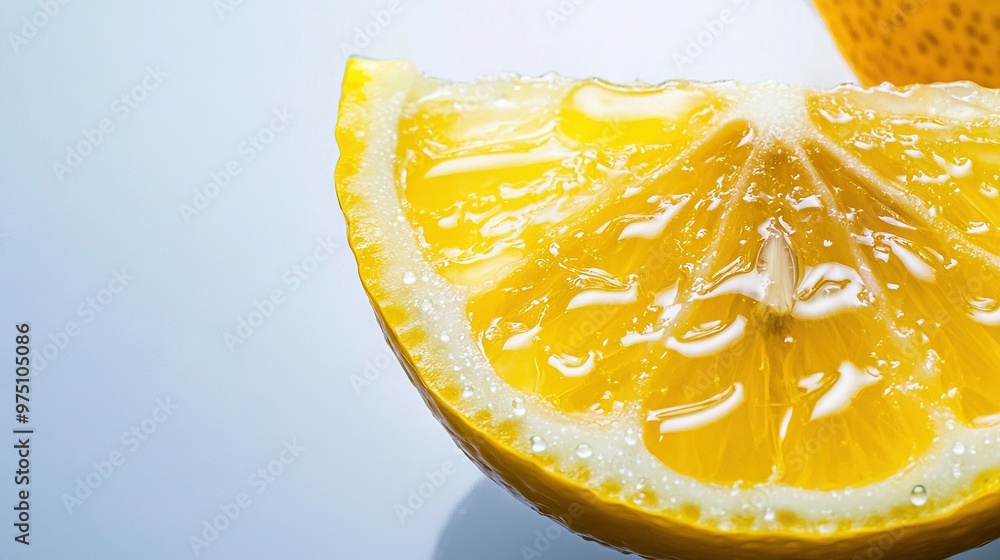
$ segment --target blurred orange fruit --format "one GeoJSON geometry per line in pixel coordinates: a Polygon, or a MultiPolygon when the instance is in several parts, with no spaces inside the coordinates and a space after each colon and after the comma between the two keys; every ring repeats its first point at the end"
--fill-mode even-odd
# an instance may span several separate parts
{"type": "Polygon", "coordinates": [[[1000,87],[1000,0],[816,0],[816,4],[824,18],[838,46],[864,85],[873,85],[885,81],[897,85],[970,80],[987,87],[1000,87]]]}

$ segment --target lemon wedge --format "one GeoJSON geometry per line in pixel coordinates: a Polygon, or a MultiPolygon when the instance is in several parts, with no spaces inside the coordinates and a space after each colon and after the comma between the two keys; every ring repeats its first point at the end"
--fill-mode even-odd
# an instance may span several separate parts
{"type": "Polygon", "coordinates": [[[968,84],[821,90],[773,84],[671,82],[658,85],[619,85],[591,79],[497,77],[462,84],[425,77],[408,62],[349,60],[336,133],[341,152],[335,180],[361,277],[387,339],[424,399],[464,451],[490,476],[535,508],[591,539],[650,558],[712,559],[939,559],[994,539],[1000,527],[1000,93],[968,84]]]}

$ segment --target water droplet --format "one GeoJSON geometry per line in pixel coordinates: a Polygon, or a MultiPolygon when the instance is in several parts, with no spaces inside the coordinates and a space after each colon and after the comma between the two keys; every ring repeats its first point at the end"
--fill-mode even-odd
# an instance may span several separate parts
{"type": "Polygon", "coordinates": [[[638,439],[634,430],[630,428],[626,432],[624,438],[625,443],[629,445],[636,445],[638,439]]]}
{"type": "Polygon", "coordinates": [[[473,396],[474,395],[474,391],[473,387],[469,386],[465,386],[462,391],[461,396],[464,398],[469,398],[473,396]]]}
{"type": "Polygon", "coordinates": [[[642,506],[643,505],[653,505],[654,500],[651,494],[643,490],[640,490],[632,496],[631,500],[634,504],[642,506]]]}
{"type": "Polygon", "coordinates": [[[928,502],[928,497],[926,488],[922,485],[917,485],[912,489],[910,499],[911,503],[915,506],[919,507],[924,505],[928,502]]]}
{"type": "Polygon", "coordinates": [[[408,285],[413,284],[416,280],[416,275],[412,272],[408,271],[403,274],[403,280],[404,284],[408,285]]]}
{"type": "Polygon", "coordinates": [[[547,448],[547,443],[542,437],[538,436],[531,436],[530,438],[531,450],[536,453],[544,452],[547,448]]]}
{"type": "Polygon", "coordinates": [[[592,456],[592,449],[587,443],[582,443],[577,446],[575,451],[577,456],[582,459],[586,459],[592,456]]]}
{"type": "Polygon", "coordinates": [[[518,397],[519,398],[514,398],[511,402],[511,407],[512,405],[514,415],[519,417],[526,415],[526,409],[524,403],[522,399],[518,397]]]}
{"type": "Polygon", "coordinates": [[[952,452],[956,455],[963,455],[966,450],[965,444],[959,441],[954,444],[952,448],[952,452]]]}
{"type": "Polygon", "coordinates": [[[450,339],[449,335],[444,333],[442,333],[439,337],[441,341],[446,342],[448,342],[450,339]]]}
{"type": "Polygon", "coordinates": [[[773,522],[776,518],[776,514],[774,510],[770,508],[767,508],[764,513],[764,520],[768,522],[773,522]]]}

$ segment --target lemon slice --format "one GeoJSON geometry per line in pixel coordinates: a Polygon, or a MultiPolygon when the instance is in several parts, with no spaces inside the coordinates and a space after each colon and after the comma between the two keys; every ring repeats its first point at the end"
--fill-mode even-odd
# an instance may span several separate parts
{"type": "Polygon", "coordinates": [[[896,1],[866,0],[849,1],[833,0],[815,0],[837,44],[863,83],[872,84],[888,81],[898,85],[960,80],[971,80],[988,87],[1000,87],[1000,2],[976,0],[908,0],[896,1]]]}
{"type": "Polygon", "coordinates": [[[718,559],[942,558],[993,539],[1000,528],[1000,94],[967,84],[865,89],[848,85],[825,91],[772,84],[672,82],[656,86],[507,76],[456,84],[421,76],[409,62],[351,60],[347,66],[336,136],[342,153],[335,177],[360,275],[387,338],[423,397],[465,452],[491,477],[547,515],[596,540],[652,558],[718,559]]]}

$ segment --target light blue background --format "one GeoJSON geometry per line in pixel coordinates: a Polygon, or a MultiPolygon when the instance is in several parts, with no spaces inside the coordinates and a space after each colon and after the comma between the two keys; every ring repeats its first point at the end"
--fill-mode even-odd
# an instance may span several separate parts
{"type": "MultiPolygon", "coordinates": [[[[382,26],[387,0],[347,2],[232,0],[235,9],[219,12],[221,2],[4,2],[0,7],[0,336],[0,356],[13,356],[14,323],[31,322],[34,354],[51,357],[32,377],[32,527],[30,548],[12,544],[14,451],[6,434],[0,454],[0,558],[38,559],[194,559],[189,539],[243,491],[252,501],[199,555],[208,558],[517,560],[550,524],[490,484],[451,444],[388,353],[356,275],[331,181],[338,153],[333,134],[346,48],[366,27],[376,32],[356,45],[365,57],[412,57],[427,73],[457,79],[508,71],[659,81],[671,78],[766,80],[830,85],[853,79],[810,6],[802,1],[630,2],[563,0],[564,20],[555,21],[561,0],[487,2],[399,0],[399,10],[382,26]],[[200,212],[186,219],[180,208],[233,159],[242,169],[200,212]],[[276,289],[282,297],[268,318],[231,352],[223,338],[276,289]],[[115,128],[61,180],[52,167],[105,119],[115,128]],[[674,56],[726,8],[733,20],[691,63],[678,64],[674,56]],[[402,524],[394,507],[437,470],[444,483],[402,524]],[[63,502],[87,476],[101,484],[71,509],[63,502]],[[251,162],[240,146],[251,134],[273,139],[251,162]],[[133,277],[117,294],[106,290],[115,271],[133,277]],[[106,478],[97,468],[116,452],[124,460],[106,478]],[[317,239],[339,245],[328,259],[311,263],[310,254],[326,255],[317,239]],[[122,437],[132,426],[152,432],[143,442],[122,437]],[[269,466],[282,473],[265,483],[254,473],[269,466]],[[158,399],[177,405],[168,418],[156,410],[158,399]],[[295,284],[293,267],[318,265],[295,284]],[[121,95],[143,97],[125,113],[121,95]],[[286,443],[303,449],[278,463],[286,443]],[[366,369],[373,380],[363,387],[351,385],[366,369]],[[288,124],[272,120],[273,111],[286,109],[288,124]],[[46,22],[31,33],[23,18],[46,22]]],[[[562,532],[544,554],[545,559],[602,560],[621,556],[562,532]]],[[[13,424],[11,372],[0,375],[0,430],[9,435],[13,424]]],[[[961,556],[968,560],[1000,557],[998,546],[961,556]]]]}

